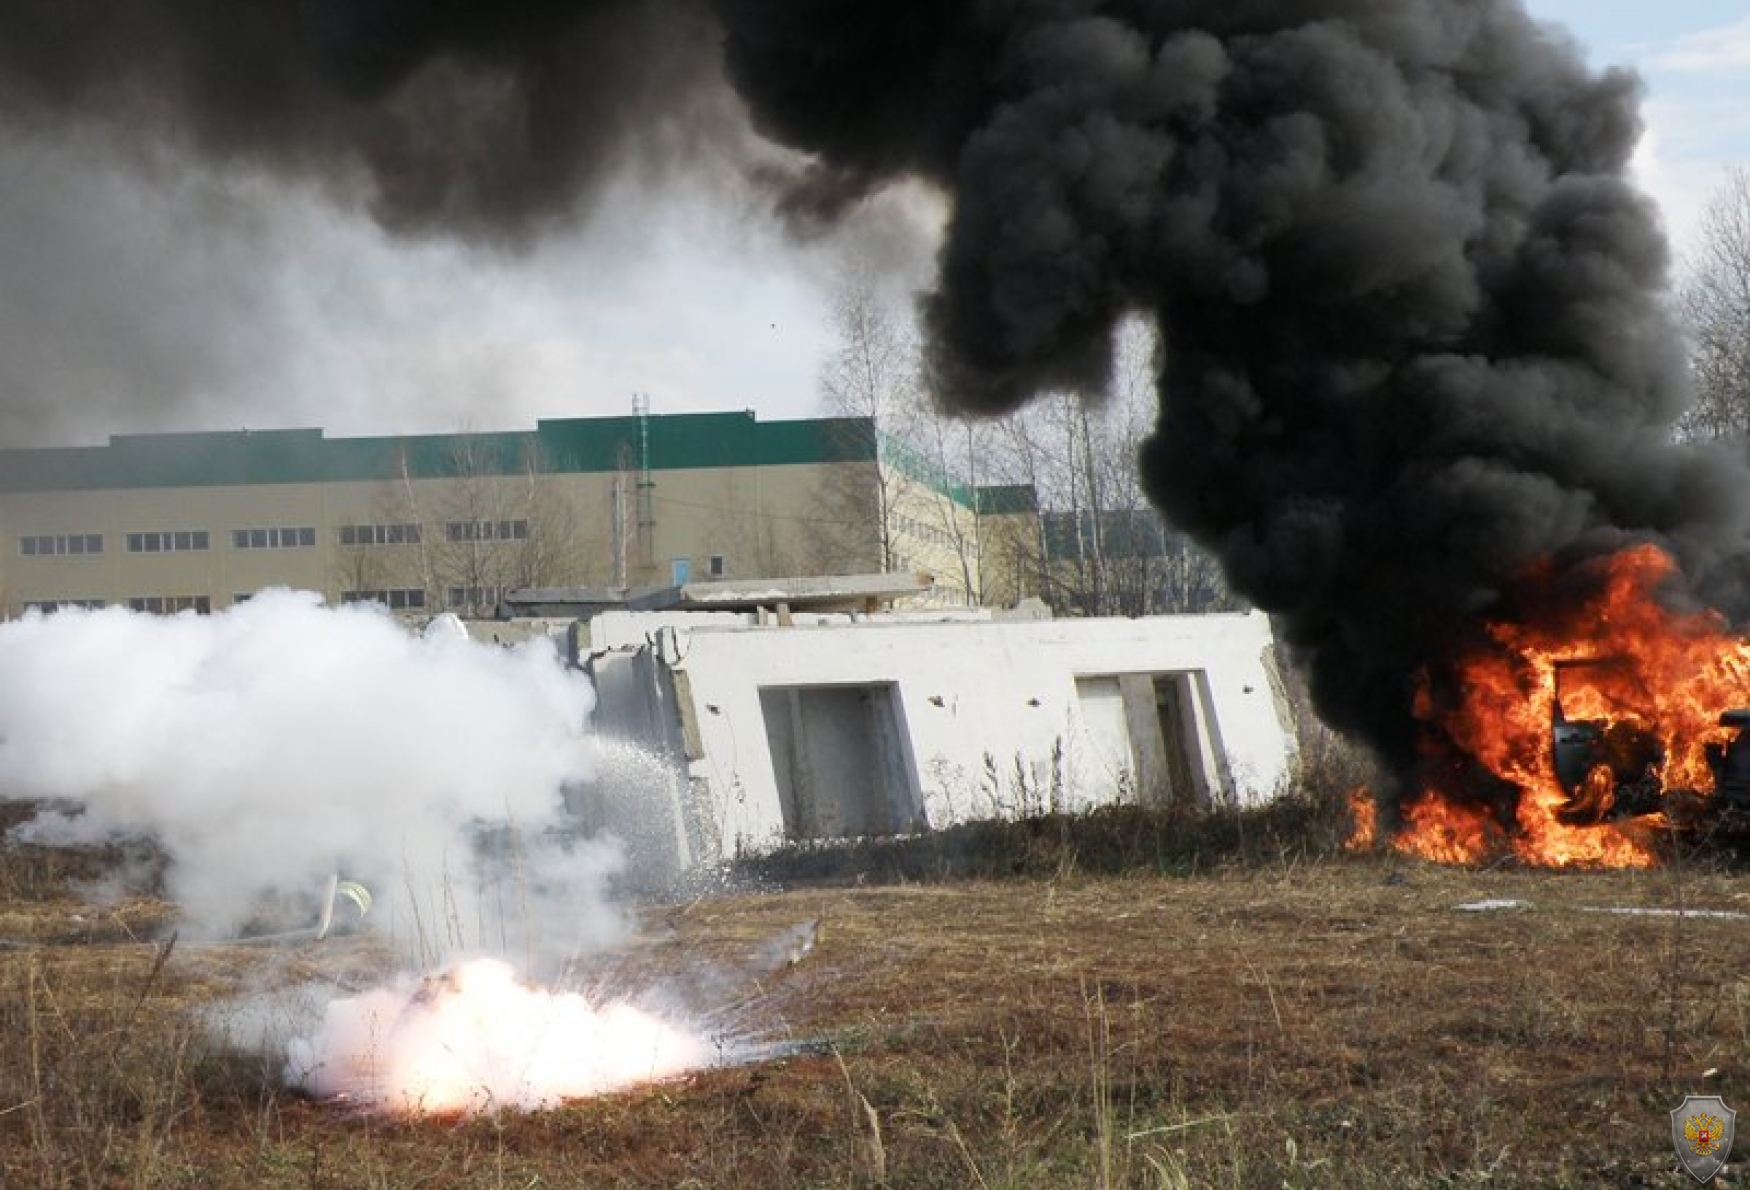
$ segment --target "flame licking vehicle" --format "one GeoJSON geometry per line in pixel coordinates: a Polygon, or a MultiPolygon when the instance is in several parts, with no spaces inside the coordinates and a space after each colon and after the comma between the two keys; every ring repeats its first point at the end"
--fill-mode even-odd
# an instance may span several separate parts
{"type": "Polygon", "coordinates": [[[1382,840],[1401,853],[1445,863],[1476,863],[1509,853],[1531,866],[1651,867],[1660,861],[1659,836],[1668,828],[1739,844],[1750,840],[1750,642],[1719,613],[1686,597],[1673,557],[1654,545],[1640,544],[1598,557],[1576,571],[1531,567],[1504,602],[1515,614],[1487,622],[1419,676],[1414,698],[1419,764],[1396,806],[1398,822],[1382,840]]]}
{"type": "Polygon", "coordinates": [[[1718,726],[1732,733],[1728,738],[1706,744],[1705,756],[1713,787],[1711,792],[1666,785],[1661,777],[1667,754],[1657,734],[1631,717],[1567,719],[1563,707],[1564,681],[1576,672],[1621,665],[1617,658],[1559,661],[1555,664],[1551,722],[1553,769],[1569,800],[1556,814],[1562,823],[1578,826],[1661,813],[1677,826],[1750,833],[1750,708],[1730,708],[1719,715],[1718,726]]]}

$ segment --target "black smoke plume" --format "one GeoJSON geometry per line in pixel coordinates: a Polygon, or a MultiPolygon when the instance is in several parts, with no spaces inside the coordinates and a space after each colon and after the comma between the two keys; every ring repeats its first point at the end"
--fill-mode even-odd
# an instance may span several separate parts
{"type": "Polygon", "coordinates": [[[1503,605],[1514,579],[1539,558],[1574,568],[1631,540],[1656,540],[1674,552],[1698,595],[1741,614],[1750,485],[1739,462],[1672,445],[1669,427],[1687,397],[1682,346],[1660,307],[1668,254],[1652,208],[1624,179],[1639,128],[1636,81],[1621,72],[1589,73],[1566,38],[1533,22],[1513,0],[1167,0],[791,5],[772,0],[722,0],[731,74],[765,132],[818,154],[849,187],[910,171],[931,177],[953,196],[953,216],[926,311],[939,390],[963,411],[1006,411],[1042,389],[1097,389],[1107,372],[1114,323],[1130,312],[1154,318],[1162,334],[1159,425],[1140,459],[1148,492],[1168,517],[1218,552],[1232,585],[1281,618],[1305,657],[1322,714],[1410,764],[1412,682],[1503,605]]]}
{"type": "Polygon", "coordinates": [[[726,72],[759,133],[810,157],[788,209],[829,217],[890,180],[921,176],[948,194],[953,211],[925,312],[937,388],[957,410],[994,414],[1048,389],[1099,389],[1118,320],[1141,313],[1162,330],[1159,427],[1140,459],[1149,492],[1166,515],[1220,553],[1233,586],[1280,616],[1303,653],[1323,715],[1401,757],[1412,735],[1410,681],[1502,604],[1515,577],[1537,558],[1574,568],[1631,540],[1657,540],[1677,556],[1695,597],[1742,614],[1750,485],[1740,464],[1671,443],[1669,427],[1687,396],[1681,345],[1659,306],[1668,254],[1651,207],[1624,179],[1639,123],[1633,77],[1587,69],[1573,45],[1509,0],[542,0],[484,5],[452,0],[17,0],[0,11],[0,95],[13,119],[106,118],[325,182],[397,228],[512,237],[576,211],[605,173],[740,132],[720,84],[726,72]]]}

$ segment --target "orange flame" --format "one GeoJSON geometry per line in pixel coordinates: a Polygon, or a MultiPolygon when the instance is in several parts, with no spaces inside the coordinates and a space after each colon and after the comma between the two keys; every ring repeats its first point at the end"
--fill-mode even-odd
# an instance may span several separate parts
{"type": "Polygon", "coordinates": [[[1648,828],[1666,825],[1662,814],[1588,824],[1561,821],[1560,813],[1574,802],[1556,775],[1551,726],[1558,695],[1566,719],[1595,719],[1649,733],[1665,752],[1655,771],[1660,789],[1705,795],[1713,786],[1704,748],[1726,736],[1718,725],[1721,711],[1750,704],[1750,645],[1728,633],[1723,618],[1711,610],[1672,610],[1657,595],[1677,573],[1673,560],[1653,546],[1637,546],[1603,560],[1587,591],[1575,598],[1559,598],[1551,574],[1534,575],[1527,602],[1535,609],[1523,622],[1488,624],[1483,642],[1459,658],[1452,670],[1454,693],[1437,694],[1434,681],[1424,674],[1413,709],[1427,729],[1426,746],[1432,754],[1460,753],[1519,793],[1512,830],[1502,830],[1489,813],[1437,782],[1403,806],[1403,825],[1390,842],[1401,851],[1447,862],[1475,862],[1508,847],[1524,861],[1541,866],[1647,866],[1655,861],[1648,828]],[[1574,663],[1586,663],[1583,670],[1569,668],[1558,691],[1558,672],[1574,663]]]}
{"type": "Polygon", "coordinates": [[[1363,852],[1371,850],[1377,845],[1377,806],[1369,791],[1364,785],[1351,791],[1346,797],[1353,829],[1344,846],[1346,850],[1353,852],[1363,852]]]}
{"type": "Polygon", "coordinates": [[[1393,836],[1392,845],[1398,851],[1436,862],[1452,864],[1474,863],[1488,856],[1499,844],[1500,831],[1481,808],[1448,801],[1432,794],[1426,794],[1403,807],[1404,826],[1393,836]]]}

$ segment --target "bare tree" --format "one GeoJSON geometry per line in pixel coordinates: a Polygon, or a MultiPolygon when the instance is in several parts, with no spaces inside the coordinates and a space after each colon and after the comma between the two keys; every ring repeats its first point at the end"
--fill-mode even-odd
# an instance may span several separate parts
{"type": "Polygon", "coordinates": [[[360,542],[356,526],[345,526],[334,556],[333,577],[342,593],[383,590],[400,585],[394,560],[373,540],[360,542]]]}
{"type": "Polygon", "coordinates": [[[874,525],[881,569],[923,568],[938,576],[932,599],[980,604],[986,600],[982,520],[979,514],[979,495],[996,441],[995,423],[951,417],[941,413],[924,368],[919,338],[910,315],[886,300],[867,275],[857,274],[846,280],[833,310],[837,342],[822,368],[822,388],[828,410],[856,420],[847,432],[863,435],[858,454],[874,457],[873,471],[852,474],[850,487],[833,506],[838,519],[874,525]]]}
{"type": "MultiPolygon", "coordinates": [[[[894,314],[867,273],[856,273],[844,280],[831,314],[836,343],[821,367],[821,388],[827,410],[840,417],[862,419],[860,426],[847,431],[868,436],[868,442],[857,442],[880,462],[887,446],[882,437],[895,429],[919,407],[917,386],[919,352],[916,338],[906,321],[894,314]]],[[[872,472],[873,488],[866,494],[873,499],[881,570],[896,569],[899,494],[905,480],[894,469],[878,466],[872,472]]]]}
{"type": "Polygon", "coordinates": [[[1064,610],[1067,605],[1066,593],[1072,577],[1062,569],[1050,537],[1051,517],[1073,506],[1077,487],[1072,479],[1073,462],[1065,434],[1067,397],[1053,396],[1017,411],[998,424],[1001,447],[995,460],[1007,482],[1029,487],[1035,494],[1032,531],[1017,535],[1010,545],[1017,555],[1017,563],[1029,576],[1028,585],[1054,609],[1064,610]]]}
{"type": "Polygon", "coordinates": [[[1045,446],[1052,439],[1046,431],[1041,405],[1025,407],[998,422],[990,470],[1002,482],[1033,492],[1032,508],[1024,515],[1025,525],[1010,523],[1002,543],[1005,567],[1017,593],[1037,595],[1054,607],[1058,606],[1056,576],[1052,571],[1045,539],[1045,511],[1057,489],[1056,461],[1045,446]]]}
{"type": "Polygon", "coordinates": [[[490,440],[480,435],[458,434],[455,438],[446,479],[428,510],[434,521],[425,528],[436,605],[469,616],[492,616],[506,593],[521,588],[579,582],[578,528],[572,506],[554,488],[554,479],[536,443],[522,447],[513,472],[494,453],[490,440]]]}
{"type": "Polygon", "coordinates": [[[979,496],[983,474],[996,438],[993,423],[944,417],[922,408],[911,422],[918,455],[932,482],[929,497],[918,504],[924,526],[936,535],[956,571],[956,583],[970,605],[984,605],[987,595],[983,562],[984,528],[979,496]]]}
{"type": "MultiPolygon", "coordinates": [[[[779,508],[763,506],[740,518],[731,537],[764,575],[841,574],[895,569],[900,556],[896,538],[900,521],[900,485],[877,457],[837,463],[821,475],[808,505],[779,508]]],[[[855,455],[874,454],[878,425],[860,422],[841,431],[852,435],[855,455]]]]}
{"type": "Polygon", "coordinates": [[[1138,464],[1141,445],[1153,426],[1159,345],[1153,326],[1136,319],[1121,329],[1107,391],[1087,398],[1074,394],[1052,395],[994,423],[943,417],[930,400],[915,334],[906,320],[896,316],[865,277],[847,282],[833,311],[838,340],[821,373],[827,406],[853,418],[879,462],[871,487],[858,483],[839,505],[844,520],[874,520],[884,570],[914,564],[914,550],[948,572],[942,590],[959,589],[971,604],[1036,592],[1063,615],[1128,615],[1232,605],[1214,560],[1164,524],[1143,495],[1138,464]],[[992,540],[980,505],[982,488],[1030,489],[1032,501],[1007,500],[999,540],[992,540]]]}
{"type": "Polygon", "coordinates": [[[1724,186],[1712,199],[1703,218],[1699,253],[1680,292],[1678,305],[1692,345],[1692,369],[1695,391],[1693,403],[1678,426],[1685,435],[1700,438],[1750,438],[1750,168],[1732,170],[1724,186]]]}
{"type": "Polygon", "coordinates": [[[1003,481],[1032,487],[1037,501],[1036,528],[1009,543],[1040,596],[1062,615],[1136,615],[1237,606],[1213,558],[1168,526],[1149,504],[1141,487],[1138,459],[1143,440],[1151,432],[1156,412],[1155,382],[1160,347],[1153,327],[1135,320],[1124,327],[1116,344],[1114,371],[1106,394],[1093,399],[1060,393],[1003,420],[997,462],[1003,481]]]}
{"type": "Polygon", "coordinates": [[[512,494],[512,508],[529,526],[527,537],[519,538],[510,558],[511,566],[506,576],[505,589],[590,581],[583,559],[595,551],[580,549],[580,531],[575,506],[557,490],[557,480],[539,443],[531,442],[522,447],[519,472],[512,494]]]}
{"type": "Polygon", "coordinates": [[[366,523],[339,525],[332,574],[342,597],[386,597],[389,591],[419,591],[423,597],[432,589],[431,572],[422,519],[406,451],[403,447],[397,454],[394,478],[383,481],[373,492],[366,523]]]}
{"type": "MultiPolygon", "coordinates": [[[[1040,561],[1043,555],[1036,491],[1031,484],[998,482],[981,484],[977,489],[979,538],[979,580],[980,602],[989,605],[1008,606],[1043,592],[1040,561]]],[[[998,475],[997,467],[1002,440],[997,433],[1001,425],[993,425],[992,448],[986,455],[987,474],[998,475]]]]}
{"type": "Polygon", "coordinates": [[[1057,394],[1042,402],[1034,415],[1016,419],[1007,440],[1020,457],[1021,472],[1039,493],[1038,569],[1042,595],[1058,612],[1088,615],[1112,614],[1120,610],[1115,604],[1113,554],[1128,539],[1123,515],[1140,504],[1122,499],[1127,476],[1121,458],[1131,456],[1124,443],[1124,423],[1113,417],[1110,406],[1096,408],[1073,394],[1057,394]]]}

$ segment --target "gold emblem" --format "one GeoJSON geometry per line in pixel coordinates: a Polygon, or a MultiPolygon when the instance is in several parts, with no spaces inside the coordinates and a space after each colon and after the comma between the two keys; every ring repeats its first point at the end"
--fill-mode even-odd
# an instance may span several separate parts
{"type": "Polygon", "coordinates": [[[1721,1146],[1724,1129],[1723,1121],[1719,1117],[1703,1113],[1688,1116],[1684,1122],[1684,1136],[1692,1152],[1699,1156],[1712,1156],[1721,1146]]]}

